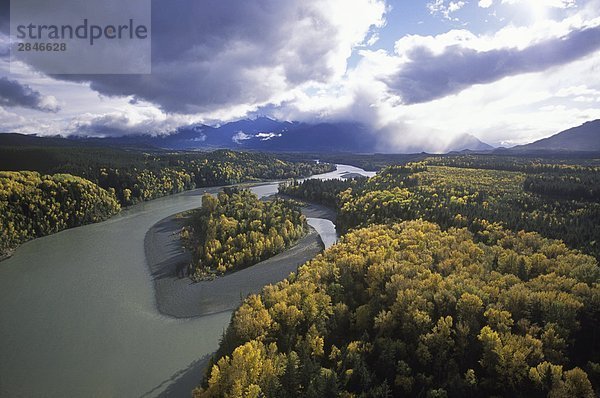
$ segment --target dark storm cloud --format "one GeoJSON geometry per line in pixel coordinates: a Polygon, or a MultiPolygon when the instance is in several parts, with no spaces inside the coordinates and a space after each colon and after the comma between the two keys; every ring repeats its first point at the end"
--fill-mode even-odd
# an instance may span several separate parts
{"type": "Polygon", "coordinates": [[[399,71],[386,81],[390,89],[401,96],[405,104],[424,103],[457,93],[473,85],[490,83],[508,76],[532,72],[539,72],[552,67],[565,64],[592,53],[600,48],[600,26],[571,32],[566,36],[540,42],[524,49],[501,49],[482,52],[456,45],[448,47],[441,55],[433,54],[427,47],[415,47],[409,54],[410,62],[403,65],[399,71]]]}
{"type": "Polygon", "coordinates": [[[27,85],[23,85],[15,80],[10,80],[6,77],[0,77],[0,106],[7,107],[24,107],[47,112],[57,112],[60,108],[53,103],[46,101],[44,96],[39,92],[33,89],[27,85]]]}
{"type": "Polygon", "coordinates": [[[319,10],[321,0],[290,1],[268,0],[246,1],[228,0],[153,0],[152,5],[152,75],[60,75],[55,78],[91,83],[91,88],[107,96],[131,95],[138,99],[153,102],[168,112],[194,113],[245,104],[259,104],[306,81],[326,81],[334,72],[331,60],[340,50],[340,34],[331,22],[330,16],[319,10]]]}
{"type": "Polygon", "coordinates": [[[124,136],[130,134],[138,134],[143,132],[136,128],[128,127],[129,120],[126,115],[112,115],[108,114],[91,118],[90,120],[80,121],[74,121],[74,131],[79,135],[101,137],[115,137],[124,136]]]}

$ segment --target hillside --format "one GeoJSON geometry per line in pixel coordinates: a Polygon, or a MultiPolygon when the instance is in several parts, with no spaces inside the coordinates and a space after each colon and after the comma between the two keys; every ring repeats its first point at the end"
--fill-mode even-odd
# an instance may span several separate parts
{"type": "Polygon", "coordinates": [[[551,151],[589,152],[600,152],[600,119],[588,122],[577,127],[571,128],[556,134],[550,137],[536,141],[530,144],[518,146],[510,149],[511,152],[528,152],[551,151]]]}

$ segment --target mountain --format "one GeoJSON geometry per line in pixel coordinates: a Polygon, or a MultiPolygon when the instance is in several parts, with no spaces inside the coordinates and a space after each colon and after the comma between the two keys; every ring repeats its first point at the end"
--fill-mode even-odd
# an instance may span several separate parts
{"type": "Polygon", "coordinates": [[[255,119],[245,119],[214,127],[203,125],[196,125],[179,128],[175,133],[165,136],[156,136],[142,135],[113,138],[86,139],[92,141],[100,140],[112,145],[123,145],[132,146],[136,143],[145,146],[152,146],[165,149],[186,149],[190,150],[224,148],[242,150],[273,151],[304,152],[355,152],[362,153],[376,151],[376,142],[367,127],[359,123],[346,122],[313,124],[307,123],[280,121],[264,117],[255,119]]]}
{"type": "Polygon", "coordinates": [[[521,153],[530,152],[600,152],[600,119],[588,122],[577,127],[571,128],[556,134],[550,137],[536,141],[530,144],[517,146],[509,149],[508,151],[521,153]]]}
{"type": "Polygon", "coordinates": [[[463,134],[452,141],[448,147],[448,152],[474,151],[479,152],[486,151],[490,151],[495,148],[490,145],[483,142],[476,137],[472,135],[468,134],[463,134]]]}
{"type": "MultiPolygon", "coordinates": [[[[0,134],[0,145],[16,145],[20,146],[45,145],[59,146],[77,145],[108,146],[122,148],[181,150],[210,150],[219,148],[274,152],[347,153],[373,153],[382,151],[372,130],[364,124],[353,122],[331,122],[313,123],[279,121],[264,116],[254,119],[245,119],[216,126],[210,126],[202,124],[181,127],[171,134],[155,136],[145,134],[98,138],[97,137],[71,136],[67,138],[44,138],[14,134],[0,134]]],[[[489,151],[493,148],[471,135],[465,134],[454,139],[449,146],[449,151],[489,151]]],[[[432,149],[416,146],[410,150],[415,153],[430,151],[432,149]]]]}
{"type": "MultiPolygon", "coordinates": [[[[264,117],[253,119],[246,119],[228,123],[214,127],[203,125],[182,127],[176,132],[167,136],[138,138],[145,144],[167,149],[205,149],[224,148],[242,150],[250,150],[280,152],[336,152],[369,153],[381,151],[377,144],[376,138],[370,129],[363,124],[354,122],[325,122],[316,124],[296,122],[280,121],[264,117]]],[[[471,135],[466,134],[456,138],[449,147],[451,151],[489,151],[495,149],[471,135]]],[[[427,151],[428,148],[414,148],[415,152],[427,151]]],[[[132,138],[123,137],[125,143],[132,138]]]]}
{"type": "Polygon", "coordinates": [[[237,148],[272,151],[283,151],[304,152],[308,151],[327,152],[371,152],[375,150],[376,144],[367,127],[358,123],[343,122],[339,123],[321,123],[317,124],[293,123],[283,129],[262,131],[255,134],[249,134],[245,131],[236,138],[237,148]]]}

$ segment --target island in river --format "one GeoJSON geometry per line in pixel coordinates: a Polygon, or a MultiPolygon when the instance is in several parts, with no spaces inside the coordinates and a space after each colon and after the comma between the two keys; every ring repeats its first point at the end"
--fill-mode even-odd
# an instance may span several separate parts
{"type": "Polygon", "coordinates": [[[309,232],[291,247],[285,251],[250,267],[218,277],[214,280],[194,282],[191,278],[178,276],[176,270],[187,265],[191,260],[191,254],[182,248],[179,232],[186,222],[181,213],[171,216],[154,225],[146,234],[145,245],[146,258],[154,281],[158,309],[161,313],[179,318],[195,317],[233,310],[241,304],[241,300],[249,294],[259,292],[263,286],[283,280],[292,272],[296,272],[298,267],[314,257],[325,248],[324,240],[329,247],[332,243],[330,233],[336,234],[333,222],[336,213],[332,210],[316,204],[309,204],[301,209],[303,213],[308,219],[309,232]],[[319,233],[311,224],[316,225],[325,237],[321,238],[319,233]],[[320,218],[312,217],[316,215],[320,218]]]}

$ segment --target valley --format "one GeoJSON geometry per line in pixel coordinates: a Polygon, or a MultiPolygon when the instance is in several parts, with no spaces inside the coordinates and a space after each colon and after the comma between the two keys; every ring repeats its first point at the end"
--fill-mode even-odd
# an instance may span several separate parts
{"type": "MultiPolygon", "coordinates": [[[[232,310],[244,294],[259,291],[263,283],[277,282],[279,276],[268,273],[258,280],[244,278],[235,285],[226,287],[231,291],[229,302],[212,311],[195,310],[194,318],[178,318],[161,314],[157,303],[154,278],[148,264],[144,247],[147,232],[167,217],[199,206],[201,195],[206,192],[218,192],[220,187],[190,191],[137,204],[104,222],[71,229],[30,241],[20,246],[11,258],[0,263],[0,312],[4,320],[0,325],[0,357],[11,359],[0,361],[0,396],[40,396],[53,397],[78,396],[158,396],[174,389],[190,390],[201,381],[202,368],[198,362],[216,350],[223,331],[229,322],[232,310]]],[[[287,268],[279,271],[282,278],[309,257],[285,258],[287,268]]],[[[277,183],[256,186],[255,191],[260,197],[277,193],[277,183]]],[[[301,246],[313,248],[300,256],[315,254],[323,248],[312,233],[311,242],[301,246]]],[[[332,231],[318,227],[327,236],[331,236],[332,231]]],[[[348,171],[340,165],[337,176],[348,171]]],[[[202,302],[184,304],[201,308],[202,302]]],[[[168,278],[177,280],[174,269],[168,278]]],[[[327,178],[336,177],[332,172],[327,178]]]]}

